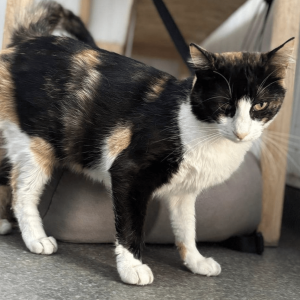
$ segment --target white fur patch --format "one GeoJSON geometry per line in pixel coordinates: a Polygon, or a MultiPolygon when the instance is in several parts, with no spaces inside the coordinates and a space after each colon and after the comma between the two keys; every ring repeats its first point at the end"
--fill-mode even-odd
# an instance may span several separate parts
{"type": "Polygon", "coordinates": [[[251,129],[252,121],[251,117],[250,116],[250,110],[252,106],[250,99],[240,99],[242,100],[238,101],[237,107],[235,115],[233,119],[233,133],[235,133],[243,139],[249,135],[251,129]]]}
{"type": "Polygon", "coordinates": [[[116,259],[117,265],[117,269],[122,281],[125,283],[139,285],[144,285],[151,284],[154,279],[153,274],[150,268],[146,264],[142,264],[140,260],[134,258],[133,254],[131,253],[125,248],[121,245],[117,245],[115,249],[116,259]]]}
{"type": "Polygon", "coordinates": [[[31,252],[40,254],[50,254],[57,251],[57,247],[56,242],[53,237],[48,239],[42,225],[42,221],[37,208],[41,194],[45,185],[49,178],[43,171],[36,161],[34,156],[30,149],[30,139],[25,133],[21,131],[17,125],[8,121],[5,121],[0,123],[0,128],[6,141],[5,145],[7,154],[13,166],[13,174],[15,171],[15,191],[13,191],[13,207],[22,235],[24,241],[27,247],[31,252]]]}

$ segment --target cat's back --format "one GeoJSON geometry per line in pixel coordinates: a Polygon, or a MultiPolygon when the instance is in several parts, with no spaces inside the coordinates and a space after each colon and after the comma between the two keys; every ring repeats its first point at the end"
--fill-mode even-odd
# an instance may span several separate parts
{"type": "MultiPolygon", "coordinates": [[[[160,98],[168,83],[176,79],[172,76],[147,65],[124,56],[97,48],[93,48],[86,44],[67,37],[47,36],[30,39],[6,50],[0,54],[0,64],[9,77],[10,84],[13,88],[17,108],[20,113],[30,107],[33,114],[33,108],[39,109],[54,106],[60,109],[75,105],[88,104],[95,102],[104,109],[112,110],[130,110],[133,106],[153,102],[160,98]]],[[[4,86],[8,82],[2,82],[4,86]]]]}
{"type": "MultiPolygon", "coordinates": [[[[158,148],[169,150],[174,147],[173,136],[170,142],[170,135],[176,136],[176,144],[178,139],[176,120],[180,101],[185,97],[185,90],[189,89],[191,82],[185,82],[181,87],[172,76],[129,58],[97,48],[93,48],[81,42],[69,38],[48,36],[32,39],[10,48],[1,53],[0,64],[3,75],[0,80],[1,107],[7,107],[0,112],[0,120],[8,120],[16,125],[28,135],[40,137],[50,143],[54,148],[58,157],[62,159],[68,155],[79,157],[81,153],[90,153],[95,151],[116,128],[129,126],[132,130],[132,142],[136,145],[135,149],[143,148],[140,152],[156,153],[158,148]],[[164,147],[160,147],[161,141],[165,142],[164,147]]],[[[86,154],[84,165],[92,165],[90,155],[86,154]]]]}
{"type": "MultiPolygon", "coordinates": [[[[0,68],[3,74],[0,79],[0,89],[2,94],[7,94],[9,99],[14,102],[13,104],[22,123],[29,123],[28,116],[34,117],[41,116],[42,111],[44,116],[53,121],[55,116],[61,115],[66,109],[81,110],[87,107],[95,113],[98,109],[107,114],[119,114],[129,112],[134,108],[154,102],[159,99],[169,82],[174,81],[172,76],[139,62],[121,55],[92,47],[79,41],[67,37],[47,36],[30,39],[13,47],[6,49],[0,53],[0,68]]],[[[31,126],[36,125],[32,122],[31,126]]]]}

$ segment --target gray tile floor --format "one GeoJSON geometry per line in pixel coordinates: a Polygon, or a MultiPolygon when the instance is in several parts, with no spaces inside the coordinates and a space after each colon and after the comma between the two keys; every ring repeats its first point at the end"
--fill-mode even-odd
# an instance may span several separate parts
{"type": "Polygon", "coordinates": [[[112,245],[59,243],[59,252],[52,256],[41,256],[29,253],[22,242],[20,234],[16,232],[8,236],[0,236],[0,300],[71,299],[202,299],[255,299],[259,300],[268,299],[300,299],[300,229],[288,224],[284,227],[279,248],[267,248],[262,256],[236,252],[216,245],[206,244],[198,244],[202,254],[214,257],[222,266],[221,276],[208,278],[190,273],[181,263],[177,252],[174,246],[163,246],[147,245],[143,255],[143,261],[152,268],[155,279],[153,285],[142,287],[125,285],[121,282],[116,271],[112,245]]]}

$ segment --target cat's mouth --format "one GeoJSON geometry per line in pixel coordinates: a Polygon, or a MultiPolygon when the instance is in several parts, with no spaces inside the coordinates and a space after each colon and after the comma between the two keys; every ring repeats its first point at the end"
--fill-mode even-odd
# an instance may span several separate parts
{"type": "Polygon", "coordinates": [[[252,141],[251,137],[250,139],[248,134],[247,138],[246,136],[242,138],[241,137],[237,137],[234,133],[230,134],[227,134],[223,135],[225,138],[237,144],[242,143],[248,142],[252,141]]]}

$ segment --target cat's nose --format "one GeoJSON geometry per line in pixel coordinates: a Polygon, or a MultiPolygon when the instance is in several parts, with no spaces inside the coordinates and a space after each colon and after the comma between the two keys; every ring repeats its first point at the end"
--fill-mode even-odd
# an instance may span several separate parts
{"type": "Polygon", "coordinates": [[[246,132],[241,133],[239,132],[234,132],[236,131],[233,132],[236,137],[240,140],[242,140],[249,134],[246,132]]]}

